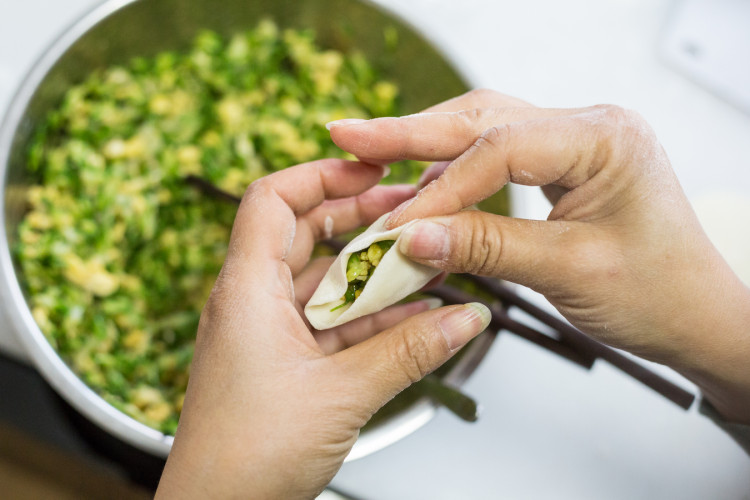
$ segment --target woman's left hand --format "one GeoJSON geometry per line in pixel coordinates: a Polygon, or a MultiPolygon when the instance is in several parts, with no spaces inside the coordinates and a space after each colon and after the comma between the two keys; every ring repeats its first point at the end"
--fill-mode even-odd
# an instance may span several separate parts
{"type": "Polygon", "coordinates": [[[451,306],[430,311],[424,302],[397,306],[331,331],[311,332],[301,310],[328,266],[328,261],[308,261],[315,241],[368,224],[415,193],[409,186],[373,186],[383,177],[384,167],[340,160],[324,160],[283,170],[254,182],[247,190],[237,214],[225,263],[201,317],[188,390],[178,431],[157,494],[161,496],[197,497],[310,498],[319,493],[331,480],[358,437],[360,429],[378,409],[407,386],[434,370],[488,325],[489,312],[480,305],[451,306]]]}

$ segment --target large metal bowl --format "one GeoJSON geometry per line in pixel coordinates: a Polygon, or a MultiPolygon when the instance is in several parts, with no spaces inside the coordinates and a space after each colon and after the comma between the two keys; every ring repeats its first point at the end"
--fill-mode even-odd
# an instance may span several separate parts
{"type": "MultiPolygon", "coordinates": [[[[0,304],[9,323],[41,374],[74,408],[113,435],[145,451],[164,457],[169,453],[173,438],[136,421],[108,404],[78,378],[49,344],[33,319],[21,286],[20,269],[10,251],[17,234],[17,226],[25,211],[25,191],[29,181],[25,159],[34,130],[42,123],[47,112],[59,103],[65,91],[95,69],[127,61],[134,56],[150,56],[161,51],[187,48],[198,30],[208,28],[225,35],[255,26],[262,17],[273,18],[281,27],[313,28],[321,45],[342,50],[356,47],[399,84],[406,110],[415,111],[464,92],[469,86],[465,75],[432,44],[404,21],[370,3],[348,0],[111,0],[100,5],[69,28],[43,55],[25,79],[13,100],[0,131],[0,215],[6,228],[0,239],[0,304]],[[383,29],[390,25],[398,31],[399,48],[395,55],[384,50],[383,29]]],[[[364,430],[348,459],[361,457],[390,444],[419,428],[432,418],[436,408],[430,401],[422,400],[364,430]]],[[[492,342],[492,336],[485,336],[472,344],[446,376],[447,381],[459,385],[474,370],[492,342]]]]}

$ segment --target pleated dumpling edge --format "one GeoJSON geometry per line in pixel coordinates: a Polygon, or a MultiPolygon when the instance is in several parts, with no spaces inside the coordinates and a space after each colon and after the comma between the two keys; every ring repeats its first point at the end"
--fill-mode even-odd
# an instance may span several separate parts
{"type": "Polygon", "coordinates": [[[390,213],[382,216],[365,231],[354,239],[343,249],[329,269],[305,307],[305,314],[313,327],[319,330],[332,328],[369,314],[377,312],[401,300],[410,294],[419,290],[441,272],[436,269],[422,265],[410,260],[398,250],[398,241],[402,232],[417,221],[413,221],[394,229],[386,230],[384,226],[390,213]],[[395,244],[386,251],[358,297],[350,304],[340,307],[348,285],[346,274],[349,258],[353,253],[365,250],[374,243],[388,240],[396,240],[395,244]]]}

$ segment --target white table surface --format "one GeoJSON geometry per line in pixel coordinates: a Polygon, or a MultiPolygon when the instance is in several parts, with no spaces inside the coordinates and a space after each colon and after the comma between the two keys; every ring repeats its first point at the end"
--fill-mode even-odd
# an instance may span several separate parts
{"type": "MultiPolygon", "coordinates": [[[[694,409],[685,412],[600,361],[589,373],[512,335],[503,334],[465,388],[485,408],[479,423],[465,425],[444,411],[420,431],[379,453],[344,465],[333,484],[357,496],[375,499],[750,499],[750,460],[730,439],[694,409]]],[[[568,0],[496,1],[378,0],[430,34],[482,84],[545,106],[578,106],[608,102],[639,110],[655,128],[687,193],[716,244],[743,277],[750,278],[750,199],[750,117],[672,69],[659,57],[659,47],[679,2],[660,0],[568,0]]],[[[0,0],[0,111],[6,107],[14,89],[37,56],[63,28],[98,0],[0,0]]],[[[513,210],[522,217],[545,218],[549,207],[539,194],[526,189],[513,210]]],[[[23,355],[0,317],[0,350],[23,355]]],[[[656,368],[691,389],[691,385],[666,369],[656,368]]]]}

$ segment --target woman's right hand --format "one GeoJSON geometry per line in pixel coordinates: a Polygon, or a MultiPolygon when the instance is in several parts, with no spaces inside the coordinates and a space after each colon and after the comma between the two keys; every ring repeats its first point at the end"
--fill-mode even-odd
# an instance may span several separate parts
{"type": "Polygon", "coordinates": [[[392,228],[417,218],[426,219],[403,232],[400,249],[416,261],[450,272],[465,272],[492,276],[522,284],[542,293],[574,325],[599,340],[677,369],[697,383],[717,409],[729,420],[750,423],[750,292],[735,275],[704,234],[653,131],[638,114],[610,105],[576,109],[543,109],[493,91],[474,91],[413,116],[330,123],[331,137],[343,149],[370,163],[387,163],[405,158],[438,161],[427,173],[429,183],[414,198],[395,210],[389,222],[392,228]],[[541,187],[554,206],[546,221],[523,220],[474,211],[460,211],[497,192],[508,182],[541,187]]]}

